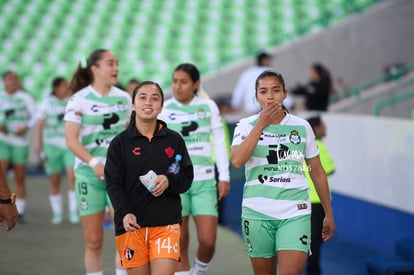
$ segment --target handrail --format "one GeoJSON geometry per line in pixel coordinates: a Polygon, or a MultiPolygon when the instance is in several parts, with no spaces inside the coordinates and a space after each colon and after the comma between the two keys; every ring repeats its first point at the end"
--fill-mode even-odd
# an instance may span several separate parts
{"type": "Polygon", "coordinates": [[[377,103],[374,109],[374,115],[376,116],[380,116],[382,109],[387,106],[391,105],[410,99],[414,99],[414,90],[409,90],[411,91],[404,92],[404,94],[397,95],[380,101],[377,103]]]}
{"type": "Polygon", "coordinates": [[[412,63],[404,66],[396,67],[388,73],[386,73],[361,84],[357,85],[346,90],[340,93],[336,94],[330,96],[330,103],[335,102],[347,97],[354,96],[359,100],[360,98],[361,91],[368,89],[385,82],[390,80],[394,80],[398,81],[401,77],[403,75],[414,71],[414,63],[412,63]]]}

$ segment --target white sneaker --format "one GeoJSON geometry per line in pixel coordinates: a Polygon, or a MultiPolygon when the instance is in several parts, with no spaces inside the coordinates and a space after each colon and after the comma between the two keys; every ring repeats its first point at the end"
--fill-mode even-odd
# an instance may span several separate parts
{"type": "Polygon", "coordinates": [[[69,219],[72,224],[78,224],[80,222],[80,218],[77,212],[78,211],[71,211],[69,215],[69,219]]]}
{"type": "Polygon", "coordinates": [[[53,214],[53,216],[51,220],[51,223],[54,225],[61,224],[63,220],[62,217],[62,215],[60,214],[53,214]]]}

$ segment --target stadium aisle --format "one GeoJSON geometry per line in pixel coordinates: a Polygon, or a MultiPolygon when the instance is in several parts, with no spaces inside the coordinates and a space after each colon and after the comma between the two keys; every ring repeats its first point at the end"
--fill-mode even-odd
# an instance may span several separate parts
{"type": "MultiPolygon", "coordinates": [[[[52,226],[50,222],[51,212],[48,197],[49,183],[47,178],[42,176],[31,176],[27,178],[28,202],[25,217],[26,223],[17,225],[11,232],[4,232],[4,226],[0,230],[0,274],[5,275],[17,274],[38,275],[57,274],[62,275],[85,274],[83,260],[83,245],[81,225],[70,224],[67,217],[61,225],[52,226]]],[[[209,270],[208,274],[224,275],[229,274],[252,274],[248,258],[243,249],[243,245],[238,235],[225,228],[219,228],[216,252],[209,270]]],[[[103,261],[104,274],[114,274],[114,255],[115,249],[113,229],[105,229],[105,237],[103,261]]],[[[192,240],[190,248],[191,258],[195,253],[195,242],[192,240]]],[[[66,203],[66,181],[63,185],[63,198],[66,203]]],[[[195,237],[195,229],[192,227],[192,237],[195,237]]],[[[63,208],[67,210],[66,204],[63,208]]]]}

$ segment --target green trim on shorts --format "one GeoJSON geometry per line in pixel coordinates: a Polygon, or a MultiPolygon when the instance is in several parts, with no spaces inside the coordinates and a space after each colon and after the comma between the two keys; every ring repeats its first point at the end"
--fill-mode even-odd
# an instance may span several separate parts
{"type": "Polygon", "coordinates": [[[98,213],[105,210],[105,206],[111,206],[110,200],[106,190],[106,186],[104,181],[98,179],[93,170],[89,166],[81,165],[75,170],[75,189],[79,212],[80,216],[84,216],[93,214],[98,213]]]}
{"type": "Polygon", "coordinates": [[[186,192],[180,195],[181,199],[182,211],[182,215],[183,217],[191,215],[192,216],[205,215],[218,217],[218,202],[217,187],[217,183],[213,178],[212,180],[198,181],[194,181],[190,189],[186,192]]]}
{"type": "Polygon", "coordinates": [[[242,230],[243,240],[245,244],[245,249],[249,256],[253,258],[270,258],[276,255],[277,251],[284,250],[289,250],[302,251],[308,254],[310,247],[311,234],[310,223],[310,214],[281,220],[255,220],[242,218],[242,230]]]}
{"type": "Polygon", "coordinates": [[[0,159],[7,160],[9,163],[16,164],[26,165],[28,161],[29,153],[29,147],[28,145],[18,146],[14,146],[7,143],[3,141],[0,141],[0,159]]]}

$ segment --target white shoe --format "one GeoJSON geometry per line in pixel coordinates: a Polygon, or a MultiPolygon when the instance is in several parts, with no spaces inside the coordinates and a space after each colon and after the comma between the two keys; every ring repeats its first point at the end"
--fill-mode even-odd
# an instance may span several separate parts
{"type": "Polygon", "coordinates": [[[72,224],[78,224],[80,222],[80,218],[77,212],[78,211],[71,211],[69,215],[69,219],[72,224]]]}
{"type": "Polygon", "coordinates": [[[53,216],[51,220],[51,223],[54,225],[61,224],[63,220],[62,217],[62,215],[60,214],[53,214],[53,216]]]}

